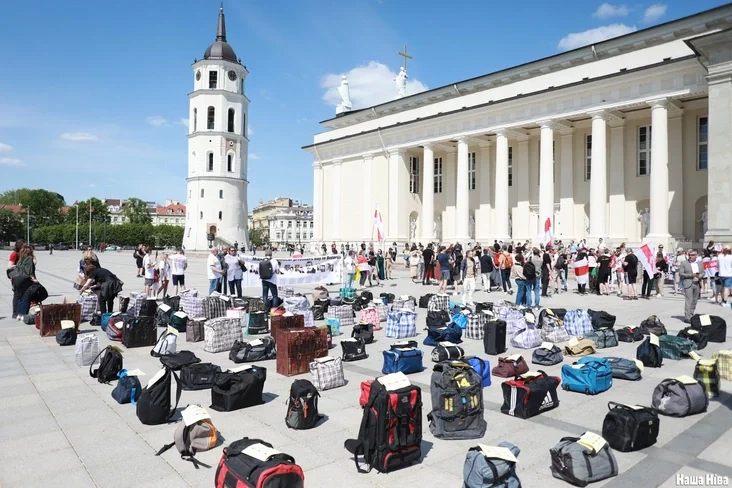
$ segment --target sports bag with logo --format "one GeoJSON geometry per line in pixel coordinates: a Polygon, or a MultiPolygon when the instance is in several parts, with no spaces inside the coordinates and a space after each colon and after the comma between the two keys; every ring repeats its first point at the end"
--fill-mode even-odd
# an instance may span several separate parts
{"type": "Polygon", "coordinates": [[[89,371],[90,377],[98,379],[99,383],[108,383],[117,379],[118,378],[118,374],[123,368],[123,359],[122,352],[118,347],[110,345],[101,351],[97,357],[100,358],[99,364],[99,368],[92,370],[94,364],[98,360],[95,358],[90,366],[89,371]]]}
{"type": "Polygon", "coordinates": [[[644,366],[657,368],[662,366],[663,359],[663,354],[658,342],[658,338],[651,340],[653,336],[648,336],[638,347],[636,353],[636,358],[642,362],[644,366]]]}
{"type": "Polygon", "coordinates": [[[378,472],[386,473],[409,466],[421,458],[422,424],[422,408],[421,391],[419,387],[411,384],[401,374],[380,377],[371,383],[367,402],[364,406],[362,419],[357,439],[346,440],[344,446],[353,456],[358,472],[365,473],[375,468],[378,472]],[[367,470],[362,468],[358,457],[363,456],[363,462],[369,466],[367,470]]]}
{"type": "Polygon", "coordinates": [[[642,371],[637,362],[633,360],[617,357],[605,357],[612,370],[612,374],[613,378],[634,381],[640,380],[642,376],[642,371]]]}
{"type": "Polygon", "coordinates": [[[217,374],[214,385],[211,389],[211,409],[222,412],[228,412],[263,404],[264,400],[262,395],[266,378],[266,369],[258,366],[248,365],[243,370],[236,372],[229,371],[217,374]]]}
{"type": "Polygon", "coordinates": [[[195,363],[184,366],[180,370],[180,384],[182,389],[188,391],[202,390],[211,388],[216,380],[217,376],[221,373],[221,368],[217,365],[209,363],[195,363]]]}
{"type": "Polygon", "coordinates": [[[564,390],[589,394],[594,395],[606,391],[612,387],[612,370],[608,362],[605,358],[593,357],[582,357],[575,363],[571,365],[564,364],[561,369],[562,386],[564,390]]]}
{"type": "Polygon", "coordinates": [[[571,341],[564,347],[564,353],[569,356],[586,356],[592,354],[596,352],[596,346],[595,342],[589,339],[582,339],[575,342],[571,341]]]}
{"type": "Polygon", "coordinates": [[[550,348],[548,343],[546,348],[543,343],[542,346],[533,351],[532,356],[532,363],[547,366],[555,365],[562,362],[564,357],[560,348],[552,343],[550,348]]]}
{"type": "Polygon", "coordinates": [[[201,465],[210,469],[210,466],[201,463],[195,459],[195,453],[200,452],[207,451],[215,447],[218,441],[218,433],[205,409],[198,405],[189,405],[182,413],[183,422],[178,425],[174,434],[174,442],[164,446],[155,454],[158,456],[175,446],[183,460],[191,461],[196,469],[201,465]]]}
{"type": "Polygon", "coordinates": [[[449,325],[437,328],[428,328],[427,335],[423,342],[426,346],[435,346],[442,342],[449,342],[454,344],[458,344],[462,342],[462,329],[454,324],[449,324],[449,325]]]}
{"type": "Polygon", "coordinates": [[[400,372],[406,374],[417,373],[423,371],[423,351],[417,348],[416,341],[409,341],[404,344],[397,343],[392,345],[390,349],[383,351],[383,362],[382,373],[387,374],[400,372]]]}
{"type": "Polygon", "coordinates": [[[521,375],[529,371],[528,365],[524,359],[520,354],[515,354],[510,356],[498,358],[498,364],[493,368],[492,373],[495,376],[507,378],[521,375]]]}
{"type": "Polygon", "coordinates": [[[616,322],[616,316],[610,314],[604,311],[598,311],[588,310],[587,312],[591,318],[591,322],[594,329],[612,329],[616,322]]]}
{"type": "Polygon", "coordinates": [[[360,323],[353,326],[351,337],[355,339],[359,339],[363,340],[364,344],[372,344],[374,337],[374,328],[373,324],[367,323],[360,323]]]}
{"type": "Polygon", "coordinates": [[[176,411],[181,393],[181,386],[177,376],[174,372],[169,369],[164,367],[150,379],[147,385],[141,392],[136,404],[136,413],[139,420],[146,425],[154,425],[167,423],[176,411]],[[176,382],[175,404],[171,407],[171,387],[173,378],[176,382]]]}
{"type": "Polygon", "coordinates": [[[659,346],[662,352],[662,356],[666,359],[679,360],[684,357],[688,357],[690,352],[696,351],[697,347],[695,343],[689,339],[666,334],[659,337],[659,346]]]}
{"type": "Polygon", "coordinates": [[[652,407],[664,415],[676,417],[683,417],[704,412],[708,409],[709,399],[705,389],[698,381],[690,377],[682,377],[675,379],[665,379],[653,390],[652,407]]]}
{"type": "Polygon", "coordinates": [[[142,389],[140,382],[137,376],[128,376],[126,368],[118,372],[118,381],[115,387],[111,392],[111,396],[120,404],[136,403],[141,393],[142,389]]]}
{"type": "Polygon", "coordinates": [[[426,324],[428,328],[437,328],[445,326],[451,322],[451,317],[448,311],[428,311],[426,319],[426,324]]]}
{"type": "Polygon", "coordinates": [[[526,419],[559,406],[557,390],[561,382],[558,377],[550,376],[540,370],[537,375],[518,376],[514,379],[502,382],[503,403],[501,407],[501,412],[508,415],[526,419]]]}
{"type": "Polygon", "coordinates": [[[607,441],[611,448],[623,452],[637,451],[655,444],[658,436],[660,423],[657,413],[654,409],[637,405],[626,405],[613,402],[608,402],[609,411],[603,421],[602,437],[607,441]]]}
{"type": "MultiPolygon", "coordinates": [[[[128,348],[141,347],[151,347],[155,345],[158,339],[157,330],[154,316],[145,316],[129,317],[124,318],[123,323],[122,344],[128,348]]],[[[111,329],[108,324],[107,330],[111,329]]]]}
{"type": "Polygon", "coordinates": [[[618,346],[618,340],[615,331],[611,329],[595,329],[595,331],[587,334],[583,338],[591,340],[595,343],[597,349],[600,349],[618,346]]]}
{"type": "Polygon", "coordinates": [[[338,357],[328,357],[317,358],[310,362],[309,368],[311,374],[312,382],[319,391],[323,391],[343,386],[346,384],[343,371],[342,359],[338,357]]]}
{"type": "Polygon", "coordinates": [[[590,483],[599,481],[617,476],[618,472],[618,466],[613,453],[608,444],[604,442],[602,447],[597,451],[578,442],[581,438],[573,437],[563,437],[557,445],[550,449],[552,476],[578,486],[585,486],[590,483]]]}
{"type": "Polygon", "coordinates": [[[475,356],[466,356],[462,358],[462,361],[468,363],[476,372],[480,376],[482,380],[482,387],[486,387],[491,385],[491,373],[490,362],[475,356]]]}
{"type": "Polygon", "coordinates": [[[316,387],[310,381],[303,379],[297,379],[291,385],[285,422],[288,427],[297,430],[303,430],[313,428],[323,416],[318,413],[318,398],[320,395],[316,387]]]}
{"type": "Polygon", "coordinates": [[[694,370],[694,379],[698,381],[704,388],[709,398],[715,398],[719,396],[721,379],[718,365],[716,360],[701,359],[697,363],[694,370]]]}
{"type": "Polygon", "coordinates": [[[653,334],[659,336],[667,334],[666,328],[661,321],[656,315],[650,315],[649,317],[641,322],[640,327],[641,332],[645,335],[653,334]]]}
{"type": "Polygon", "coordinates": [[[428,417],[431,434],[440,439],[468,439],[483,438],[487,427],[484,414],[482,378],[472,368],[469,364],[461,361],[445,361],[435,365],[431,379],[430,386],[433,409],[428,417]]]}
{"type": "Polygon", "coordinates": [[[355,361],[368,358],[366,351],[365,342],[361,339],[351,338],[349,339],[344,339],[340,342],[342,349],[342,361],[355,361]]]}
{"type": "Polygon", "coordinates": [[[643,333],[639,327],[633,327],[627,326],[617,330],[616,335],[619,341],[626,342],[633,342],[642,341],[644,337],[643,333]]]}
{"type": "Polygon", "coordinates": [[[464,355],[464,351],[461,347],[449,342],[441,342],[432,350],[431,357],[433,362],[437,363],[448,360],[460,360],[464,355]]]}
{"type": "Polygon", "coordinates": [[[156,343],[150,353],[154,357],[159,357],[176,353],[177,347],[177,335],[166,330],[161,333],[156,343]]]}
{"type": "Polygon", "coordinates": [[[696,345],[697,350],[702,350],[707,346],[708,342],[708,336],[706,332],[697,330],[690,327],[687,327],[678,332],[677,336],[693,341],[696,345]]]}
{"type": "MultiPolygon", "coordinates": [[[[521,484],[516,474],[516,462],[512,460],[508,460],[491,454],[484,453],[481,446],[477,446],[469,449],[464,463],[463,472],[464,483],[463,488],[484,488],[488,487],[507,488],[520,488],[521,484]]],[[[507,450],[514,458],[518,457],[520,450],[517,446],[503,440],[498,446],[507,450]]]]}
{"type": "Polygon", "coordinates": [[[276,359],[276,351],[274,339],[270,336],[265,336],[248,342],[236,340],[233,345],[228,358],[235,363],[255,362],[265,360],[276,359]]]}
{"type": "Polygon", "coordinates": [[[693,329],[706,332],[708,338],[708,342],[722,343],[726,342],[726,333],[727,325],[725,320],[721,317],[714,315],[700,315],[696,314],[691,317],[690,321],[690,325],[693,329]]]}
{"type": "Polygon", "coordinates": [[[304,488],[304,475],[302,469],[296,463],[292,456],[273,449],[271,444],[258,439],[250,439],[245,437],[226,447],[217,468],[214,488],[304,488]]]}

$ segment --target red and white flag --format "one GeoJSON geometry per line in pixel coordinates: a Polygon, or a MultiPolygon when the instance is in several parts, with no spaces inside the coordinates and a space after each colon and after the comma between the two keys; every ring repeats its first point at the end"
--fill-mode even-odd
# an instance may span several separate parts
{"type": "Polygon", "coordinates": [[[553,240],[552,223],[550,218],[547,218],[544,224],[544,233],[543,240],[545,247],[553,244],[553,240]]]}
{"type": "Polygon", "coordinates": [[[577,284],[587,284],[589,280],[589,263],[588,258],[584,257],[574,262],[574,271],[575,277],[577,284]]]}
{"type": "Polygon", "coordinates": [[[73,204],[73,206],[77,206],[78,204],[78,200],[76,200],[73,204]]]}
{"type": "Polygon", "coordinates": [[[374,226],[377,232],[377,238],[378,242],[383,242],[385,237],[384,235],[382,218],[377,206],[374,213],[374,226]]]}
{"type": "Polygon", "coordinates": [[[655,249],[653,246],[652,242],[648,242],[633,251],[636,256],[643,266],[644,270],[652,277],[656,273],[655,258],[655,249]]]}

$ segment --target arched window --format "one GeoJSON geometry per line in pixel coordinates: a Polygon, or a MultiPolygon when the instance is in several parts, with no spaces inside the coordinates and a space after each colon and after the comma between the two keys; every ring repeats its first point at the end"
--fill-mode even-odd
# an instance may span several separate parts
{"type": "Polygon", "coordinates": [[[201,189],[200,193],[200,197],[203,198],[204,196],[204,189],[201,189]]]}
{"type": "Polygon", "coordinates": [[[233,170],[233,156],[232,154],[228,154],[227,157],[227,170],[228,172],[232,172],[233,170]]]}
{"type": "Polygon", "coordinates": [[[214,157],[213,153],[208,153],[207,158],[207,171],[213,171],[213,165],[214,157]]]}
{"type": "Polygon", "coordinates": [[[208,107],[207,118],[207,129],[210,130],[214,130],[215,109],[212,105],[208,107]]]}
{"type": "Polygon", "coordinates": [[[219,211],[218,214],[218,219],[221,220],[222,218],[222,211],[219,211]]]}
{"type": "Polygon", "coordinates": [[[196,132],[197,130],[197,110],[195,107],[193,110],[193,132],[196,132]]]}
{"type": "Polygon", "coordinates": [[[219,190],[219,198],[222,199],[223,199],[223,190],[219,190]]]}
{"type": "Polygon", "coordinates": [[[235,111],[233,108],[229,108],[228,111],[228,122],[227,127],[228,125],[227,131],[233,133],[234,131],[234,125],[235,111]]]}
{"type": "Polygon", "coordinates": [[[212,89],[216,89],[217,87],[217,75],[218,75],[217,71],[210,71],[209,74],[209,88],[212,89]]]}

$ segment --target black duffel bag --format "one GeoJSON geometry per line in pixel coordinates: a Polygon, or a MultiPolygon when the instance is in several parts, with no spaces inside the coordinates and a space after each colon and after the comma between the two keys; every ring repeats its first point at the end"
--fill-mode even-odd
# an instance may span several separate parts
{"type": "Polygon", "coordinates": [[[630,406],[609,401],[608,406],[609,410],[603,422],[602,437],[607,441],[611,448],[621,452],[627,452],[640,450],[655,444],[659,433],[659,418],[655,409],[636,405],[630,406]]]}
{"type": "Polygon", "coordinates": [[[445,311],[430,311],[427,313],[426,324],[428,328],[436,328],[445,327],[452,320],[449,312],[445,311]]]}
{"type": "Polygon", "coordinates": [[[275,342],[272,336],[264,336],[249,342],[236,340],[229,354],[229,359],[235,363],[254,362],[264,360],[274,359],[276,356],[275,342]]]}
{"type": "Polygon", "coordinates": [[[591,318],[592,325],[595,330],[602,329],[612,329],[616,322],[616,316],[608,313],[604,311],[594,311],[590,309],[588,312],[591,318]]]}
{"type": "Polygon", "coordinates": [[[182,367],[180,371],[180,381],[182,389],[188,391],[208,389],[212,387],[218,376],[221,372],[221,368],[217,365],[209,363],[197,363],[182,367]]]}
{"type": "Polygon", "coordinates": [[[262,396],[266,375],[266,369],[258,366],[254,366],[239,372],[228,372],[218,374],[215,383],[211,389],[211,408],[218,411],[228,412],[265,403],[262,396]]]}

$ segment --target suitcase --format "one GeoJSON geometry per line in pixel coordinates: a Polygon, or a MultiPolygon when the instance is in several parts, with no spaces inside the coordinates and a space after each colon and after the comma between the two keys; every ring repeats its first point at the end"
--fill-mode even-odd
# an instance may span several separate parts
{"type": "Polygon", "coordinates": [[[206,319],[202,317],[189,319],[187,324],[186,331],[186,342],[199,342],[204,340],[204,326],[206,319]]]}
{"type": "Polygon", "coordinates": [[[123,322],[122,343],[126,348],[145,347],[150,347],[155,346],[158,338],[156,325],[154,316],[138,316],[136,317],[125,317],[123,322]]]}
{"type": "Polygon", "coordinates": [[[43,337],[55,336],[61,328],[61,320],[70,320],[74,321],[77,335],[79,331],[79,326],[81,319],[81,306],[75,303],[73,304],[68,303],[66,304],[59,304],[41,305],[39,314],[37,315],[39,324],[40,334],[43,337]]]}
{"type": "Polygon", "coordinates": [[[507,325],[505,321],[501,320],[492,320],[487,322],[484,328],[484,336],[483,340],[484,344],[484,351],[486,354],[495,355],[501,354],[507,350],[506,345],[506,333],[507,325]]]}
{"type": "Polygon", "coordinates": [[[288,329],[305,329],[305,324],[304,317],[301,315],[276,315],[271,317],[271,335],[277,344],[277,337],[280,331],[288,329]]]}
{"type": "Polygon", "coordinates": [[[286,328],[279,330],[276,339],[277,352],[276,365],[276,373],[286,376],[290,376],[307,373],[311,362],[318,358],[328,356],[327,332],[323,329],[317,328],[303,328],[286,328]]]}

